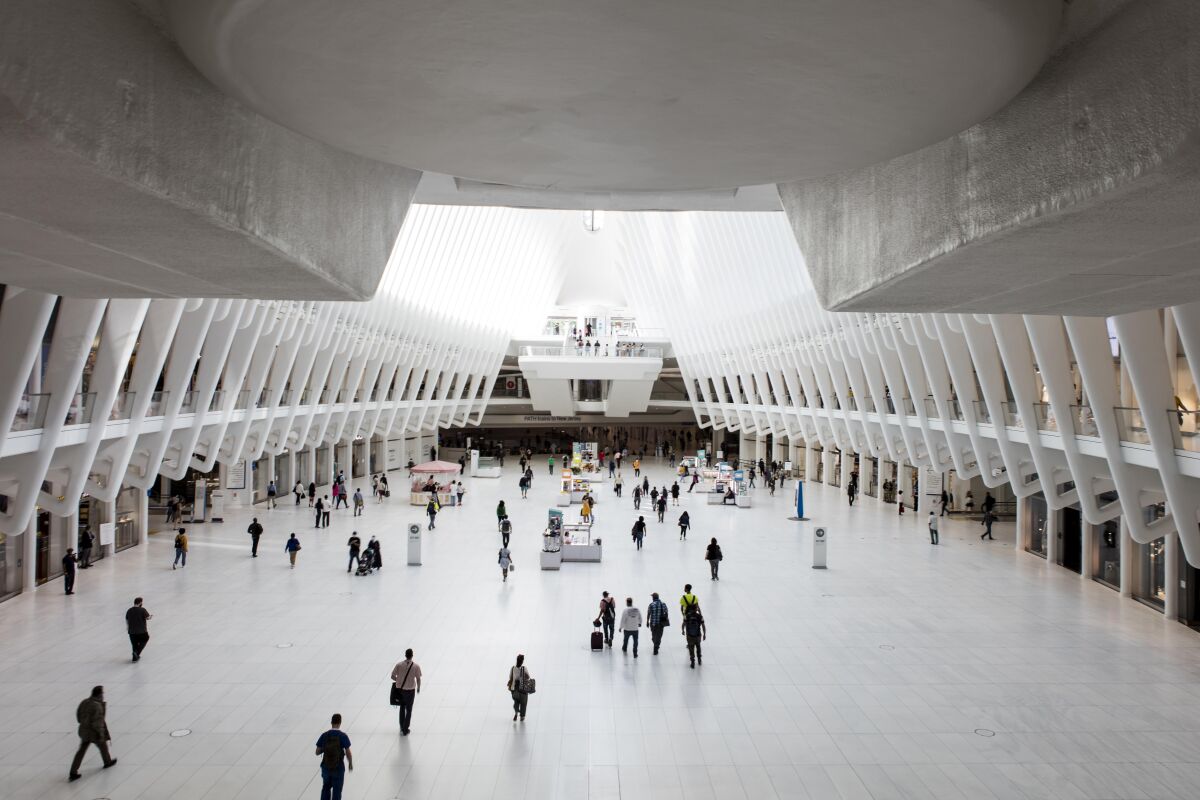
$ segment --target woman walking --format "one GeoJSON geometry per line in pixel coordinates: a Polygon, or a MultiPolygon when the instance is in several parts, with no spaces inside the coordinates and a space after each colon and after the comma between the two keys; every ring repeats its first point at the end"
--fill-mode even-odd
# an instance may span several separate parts
{"type": "Polygon", "coordinates": [[[512,566],[511,552],[507,546],[503,544],[498,554],[498,562],[502,572],[502,582],[506,582],[509,571],[512,566]]]}
{"type": "Polygon", "coordinates": [[[690,516],[686,510],[680,514],[678,522],[680,529],[680,540],[686,540],[687,533],[690,526],[690,516]]]}
{"type": "Polygon", "coordinates": [[[582,502],[581,509],[581,517],[584,522],[590,522],[591,520],[592,505],[590,496],[585,495],[582,502]]]}
{"type": "Polygon", "coordinates": [[[504,501],[502,500],[497,504],[496,513],[498,524],[498,528],[501,528],[504,520],[508,518],[506,507],[504,501]]]}
{"type": "Polygon", "coordinates": [[[524,666],[524,654],[517,654],[515,666],[510,669],[508,678],[507,687],[512,697],[514,712],[513,721],[524,721],[526,714],[529,694],[535,690],[535,682],[524,666]]]}
{"type": "Polygon", "coordinates": [[[720,563],[723,558],[723,554],[715,536],[707,547],[705,559],[709,562],[710,568],[711,580],[719,580],[718,572],[720,563]]]}
{"type": "Polygon", "coordinates": [[[285,550],[288,554],[291,567],[289,568],[294,569],[296,562],[297,553],[301,548],[301,544],[293,531],[285,544],[285,550]]]}

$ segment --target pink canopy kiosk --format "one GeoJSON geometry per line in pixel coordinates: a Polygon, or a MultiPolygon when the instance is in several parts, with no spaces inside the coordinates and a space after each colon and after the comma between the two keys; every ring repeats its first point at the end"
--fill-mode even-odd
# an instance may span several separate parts
{"type": "Polygon", "coordinates": [[[436,460],[414,466],[409,471],[412,479],[410,491],[410,503],[414,505],[425,506],[431,498],[433,493],[425,488],[432,479],[437,485],[437,492],[439,505],[451,505],[455,501],[451,498],[455,495],[449,488],[450,481],[448,477],[444,480],[440,479],[445,476],[455,476],[459,474],[460,465],[456,463],[436,460]]]}

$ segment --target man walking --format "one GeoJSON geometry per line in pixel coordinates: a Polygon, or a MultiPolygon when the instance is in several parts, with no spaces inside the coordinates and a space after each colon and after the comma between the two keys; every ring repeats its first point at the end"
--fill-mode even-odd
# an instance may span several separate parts
{"type": "Polygon", "coordinates": [[[315,527],[320,529],[323,520],[324,504],[322,500],[318,498],[315,503],[315,527]]]}
{"type": "Polygon", "coordinates": [[[106,706],[103,693],[103,686],[94,686],[90,696],[79,704],[76,714],[80,744],[72,762],[69,774],[69,781],[75,781],[81,777],[79,769],[89,745],[95,745],[101,754],[104,768],[109,768],[117,763],[117,759],[110,756],[108,743],[111,739],[106,723],[106,706]]]}
{"type": "Polygon", "coordinates": [[[180,527],[174,541],[175,557],[172,567],[173,571],[182,559],[182,567],[186,567],[188,547],[188,541],[185,528],[180,527]]]}
{"type": "Polygon", "coordinates": [[[932,509],[929,513],[929,520],[928,524],[929,528],[931,543],[933,545],[938,545],[938,517],[932,509]]]}
{"type": "Polygon", "coordinates": [[[939,516],[943,516],[947,513],[949,501],[949,493],[943,488],[940,497],[941,510],[939,516]]]}
{"type": "Polygon", "coordinates": [[[623,641],[622,652],[626,652],[631,638],[632,638],[634,658],[638,658],[638,644],[640,628],[643,622],[640,610],[633,606],[633,598],[628,596],[626,602],[627,606],[622,615],[620,623],[620,629],[623,634],[623,641]]]}
{"type": "Polygon", "coordinates": [[[637,550],[641,551],[643,544],[643,539],[646,532],[646,524],[643,516],[639,516],[632,529],[632,535],[636,545],[637,550]]]}
{"type": "Polygon", "coordinates": [[[278,489],[274,480],[271,480],[268,485],[267,490],[268,508],[272,509],[276,508],[276,501],[278,489]]]}
{"type": "Polygon", "coordinates": [[[607,645],[611,648],[613,639],[615,622],[615,600],[609,596],[608,591],[603,591],[597,620],[602,623],[602,631],[607,645]]]}
{"type": "Polygon", "coordinates": [[[686,615],[689,609],[693,607],[698,607],[698,598],[692,592],[692,586],[690,583],[684,585],[684,592],[680,599],[680,603],[681,613],[686,615]]]}
{"type": "Polygon", "coordinates": [[[364,499],[360,489],[356,487],[353,497],[353,516],[358,516],[362,515],[364,508],[364,499]]]}
{"type": "Polygon", "coordinates": [[[132,662],[138,662],[142,652],[149,640],[148,628],[147,623],[153,617],[143,606],[143,597],[136,597],[131,608],[126,613],[127,630],[132,649],[132,662]]]}
{"type": "Polygon", "coordinates": [[[321,764],[322,786],[320,800],[341,800],[346,768],[353,770],[353,760],[351,750],[351,742],[348,736],[340,730],[342,719],[341,714],[335,713],[331,719],[331,729],[321,734],[316,743],[316,755],[322,756],[321,764]]]}
{"type": "Polygon", "coordinates": [[[548,459],[548,466],[549,474],[553,477],[555,460],[552,454],[548,459]]]}
{"type": "Polygon", "coordinates": [[[301,544],[293,531],[285,543],[285,551],[288,556],[290,564],[290,568],[295,569],[297,554],[301,548],[301,544]]]}
{"type": "Polygon", "coordinates": [[[647,619],[646,626],[651,630],[653,649],[653,656],[658,654],[664,629],[669,625],[668,609],[665,603],[661,601],[657,592],[653,592],[652,600],[647,609],[647,619]]]}
{"type": "Polygon", "coordinates": [[[700,612],[698,604],[689,606],[684,618],[681,632],[685,638],[691,667],[693,670],[698,662],[702,665],[702,657],[701,642],[706,639],[706,627],[704,619],[700,612]]]}
{"type": "Polygon", "coordinates": [[[410,734],[412,712],[415,696],[420,691],[422,678],[422,668],[413,661],[413,650],[410,648],[405,650],[405,660],[396,664],[391,674],[391,678],[398,693],[399,720],[402,736],[410,734]]]}
{"type": "Polygon", "coordinates": [[[255,516],[248,527],[247,532],[252,538],[252,557],[257,557],[257,551],[259,546],[260,538],[263,532],[263,528],[255,516]]]}
{"type": "Polygon", "coordinates": [[[89,527],[80,532],[78,539],[78,544],[79,568],[84,569],[91,567],[90,560],[95,538],[89,527]]]}
{"type": "Polygon", "coordinates": [[[66,595],[70,595],[74,594],[74,587],[76,576],[76,556],[72,548],[68,547],[62,560],[64,580],[64,590],[66,595]]]}
{"type": "Polygon", "coordinates": [[[985,539],[993,540],[992,531],[992,526],[997,517],[989,506],[983,512],[982,524],[985,528],[984,534],[981,534],[981,540],[985,539]]]}
{"type": "Polygon", "coordinates": [[[331,508],[328,495],[325,495],[322,509],[321,521],[323,527],[328,528],[330,523],[331,512],[332,508],[331,508]]]}
{"type": "Polygon", "coordinates": [[[347,571],[348,573],[357,566],[359,559],[361,544],[361,540],[356,531],[350,536],[347,543],[349,550],[349,561],[347,571]]]}

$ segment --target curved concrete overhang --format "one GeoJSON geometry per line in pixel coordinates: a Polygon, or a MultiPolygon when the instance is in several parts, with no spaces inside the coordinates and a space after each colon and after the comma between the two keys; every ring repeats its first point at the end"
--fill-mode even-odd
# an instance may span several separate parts
{"type": "Polygon", "coordinates": [[[418,172],[354,155],[300,135],[261,116],[216,89],[194,69],[153,21],[124,0],[8,0],[0,5],[0,282],[71,296],[265,297],[291,299],[362,300],[374,293],[420,177],[418,172]]]}
{"type": "Polygon", "coordinates": [[[1200,4],[1190,0],[1135,0],[1131,2],[1076,2],[1069,13],[1081,15],[1076,32],[1014,101],[983,122],[938,143],[892,160],[822,178],[780,184],[780,195],[823,306],[838,311],[940,311],[1082,315],[1109,315],[1200,300],[1200,31],[1200,4]]]}
{"type": "Polygon", "coordinates": [[[1063,11],[1058,0],[839,0],[835,2],[683,0],[580,2],[573,0],[458,0],[449,3],[420,0],[163,0],[168,25],[193,63],[218,86],[270,118],[324,142],[370,158],[487,183],[570,192],[612,192],[717,190],[822,175],[887,159],[937,141],[983,119],[1010,100],[1034,75],[1052,48],[1063,11]]]}

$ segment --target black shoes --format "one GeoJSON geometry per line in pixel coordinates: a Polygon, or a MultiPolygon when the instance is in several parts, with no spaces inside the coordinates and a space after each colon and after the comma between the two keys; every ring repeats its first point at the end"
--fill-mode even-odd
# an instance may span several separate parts
{"type": "Polygon", "coordinates": [[[109,763],[103,765],[104,770],[113,766],[117,763],[118,759],[117,758],[113,758],[109,763]]]}
{"type": "Polygon", "coordinates": [[[81,778],[81,774],[72,774],[68,777],[69,782],[73,782],[81,778]]]}

